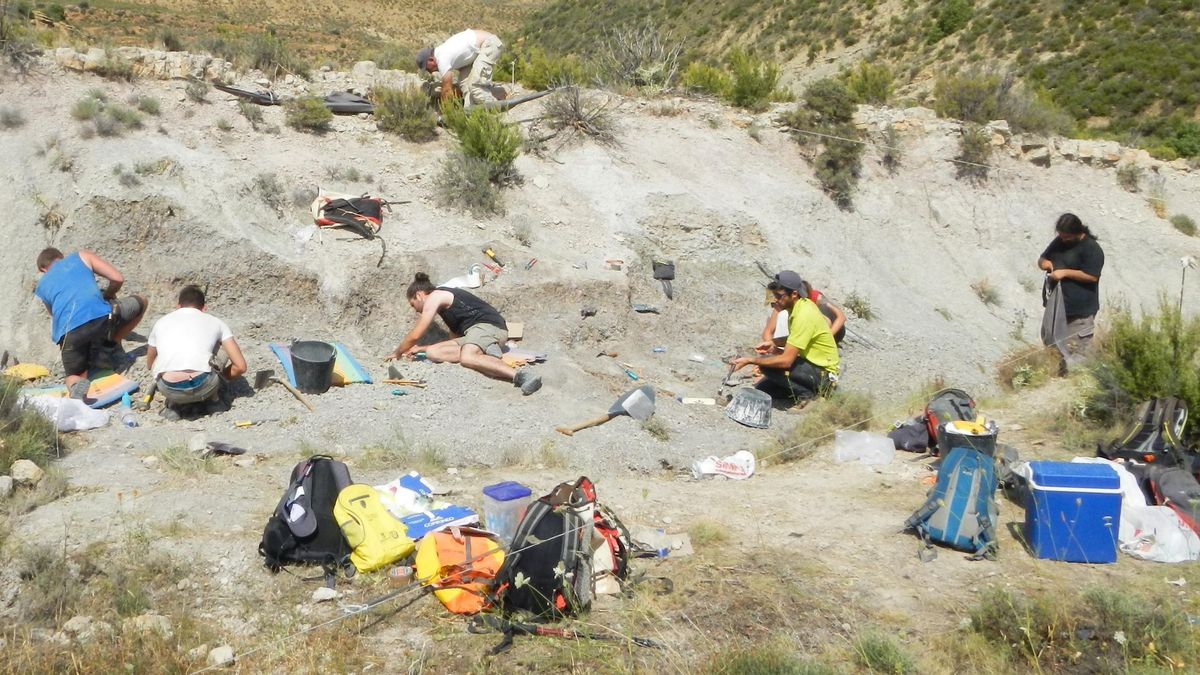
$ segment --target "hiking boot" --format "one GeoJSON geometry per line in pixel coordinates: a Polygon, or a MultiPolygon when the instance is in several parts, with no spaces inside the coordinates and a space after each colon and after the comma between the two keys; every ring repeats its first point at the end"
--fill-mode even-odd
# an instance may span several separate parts
{"type": "Polygon", "coordinates": [[[214,415],[223,413],[230,410],[230,406],[219,398],[209,401],[204,404],[204,411],[206,415],[214,415]]]}
{"type": "Polygon", "coordinates": [[[182,417],[179,411],[171,407],[165,407],[160,411],[160,416],[165,420],[169,422],[178,422],[182,417]]]}
{"type": "Polygon", "coordinates": [[[520,388],[523,395],[527,396],[532,394],[539,390],[542,383],[541,378],[524,368],[517,371],[513,381],[515,386],[520,388]]]}
{"type": "Polygon", "coordinates": [[[78,381],[68,389],[70,398],[80,400],[84,400],[91,385],[90,381],[86,379],[83,379],[78,381]]]}
{"type": "Polygon", "coordinates": [[[99,369],[105,369],[118,370],[126,364],[128,357],[120,344],[116,342],[107,341],[96,349],[92,359],[92,366],[99,369]]]}

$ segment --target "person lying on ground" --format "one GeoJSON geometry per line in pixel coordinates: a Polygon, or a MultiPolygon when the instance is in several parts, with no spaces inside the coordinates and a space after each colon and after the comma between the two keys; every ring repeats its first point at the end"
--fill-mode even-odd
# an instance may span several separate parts
{"type": "Polygon", "coordinates": [[[235,378],[247,372],[247,363],[231,331],[225,322],[206,312],[206,300],[204,292],[194,284],[181,289],[176,310],[159,319],[152,329],[148,340],[147,365],[155,379],[155,387],[164,397],[163,416],[172,421],[178,420],[186,412],[199,412],[198,407],[203,404],[205,413],[223,412],[226,408],[221,398],[221,381],[235,378]]]}
{"type": "MultiPolygon", "coordinates": [[[[787,341],[789,316],[787,310],[780,310],[777,302],[772,299],[771,312],[762,334],[762,343],[771,343],[770,347],[764,347],[760,343],[759,353],[781,353],[787,341]]],[[[801,290],[803,296],[815,303],[827,320],[836,343],[840,346],[845,336],[846,317],[843,311],[818,290],[814,289],[809,282],[805,281],[805,288],[801,290]]]]}
{"type": "Polygon", "coordinates": [[[44,303],[52,318],[52,339],[60,348],[66,386],[71,397],[82,400],[90,387],[89,369],[118,368],[124,364],[125,356],[120,343],[141,321],[149,304],[147,298],[139,294],[115,299],[124,282],[124,277],[116,268],[92,251],[82,250],[65,257],[57,248],[49,247],[40,252],[36,260],[37,270],[43,274],[35,289],[35,295],[44,303]],[[106,288],[101,292],[97,282],[97,275],[107,280],[106,288]]]}
{"type": "Polygon", "coordinates": [[[436,47],[424,47],[416,53],[416,65],[419,72],[436,73],[440,79],[440,100],[444,103],[456,97],[454,77],[457,72],[465,111],[474,106],[506,98],[504,90],[493,83],[493,70],[502,52],[503,44],[496,35],[482,30],[469,29],[454,35],[436,47]]]}
{"type": "Polygon", "coordinates": [[[513,369],[500,360],[503,353],[502,346],[508,338],[506,322],[495,308],[466,290],[455,288],[434,287],[426,273],[417,273],[407,290],[408,301],[413,310],[419,314],[418,322],[404,338],[396,349],[384,359],[389,361],[401,358],[411,358],[419,351],[424,351],[429,360],[436,363],[455,363],[493,378],[513,382],[526,396],[536,392],[541,387],[541,378],[527,368],[513,369]],[[440,317],[450,331],[451,339],[430,345],[420,346],[418,342],[431,326],[435,317],[440,317]]]}
{"type": "MultiPolygon", "coordinates": [[[[777,274],[769,286],[778,309],[789,313],[789,327],[787,341],[781,353],[737,358],[732,363],[734,372],[748,366],[757,366],[763,375],[755,387],[771,396],[776,402],[795,403],[804,402],[827,393],[836,385],[840,357],[828,322],[815,303],[806,296],[804,282],[795,271],[786,270],[777,274]]],[[[773,349],[774,342],[769,340],[757,345],[756,351],[773,349]]]]}
{"type": "Polygon", "coordinates": [[[1095,316],[1099,309],[1098,285],[1106,257],[1097,238],[1075,214],[1065,213],[1058,218],[1055,228],[1057,234],[1038,259],[1038,268],[1047,272],[1047,284],[1058,284],[1061,289],[1066,320],[1066,336],[1065,344],[1067,356],[1062,365],[1064,374],[1068,366],[1077,365],[1084,357],[1094,335],[1095,316]]]}

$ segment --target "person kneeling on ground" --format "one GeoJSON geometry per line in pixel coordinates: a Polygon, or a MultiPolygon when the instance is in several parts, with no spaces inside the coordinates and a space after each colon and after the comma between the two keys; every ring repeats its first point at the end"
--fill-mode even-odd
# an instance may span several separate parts
{"type": "Polygon", "coordinates": [[[65,383],[72,398],[84,399],[90,387],[88,372],[91,368],[115,368],[123,365],[125,355],[119,343],[141,322],[149,302],[142,294],[116,299],[116,294],[124,282],[124,277],[115,267],[91,251],[82,250],[65,257],[59,249],[50,247],[40,252],[36,260],[37,270],[43,274],[36,287],[34,295],[43,301],[52,318],[52,339],[60,346],[62,362],[66,376],[65,383]],[[109,281],[103,293],[97,285],[96,275],[109,281]]]}
{"type": "Polygon", "coordinates": [[[246,361],[228,326],[221,320],[205,312],[206,302],[204,291],[194,285],[188,285],[179,293],[177,309],[158,320],[151,331],[148,342],[147,363],[155,378],[155,386],[165,399],[163,416],[172,421],[180,419],[184,407],[205,404],[205,413],[222,412],[226,409],[220,398],[220,382],[238,377],[247,371],[246,361]]]}
{"type": "Polygon", "coordinates": [[[416,65],[419,72],[436,73],[440,80],[440,100],[444,103],[455,97],[454,74],[458,74],[464,110],[469,110],[474,106],[505,98],[504,90],[493,83],[493,70],[500,57],[503,44],[496,35],[482,30],[468,29],[452,36],[436,47],[424,47],[416,54],[416,65]]]}
{"type": "MultiPolygon", "coordinates": [[[[835,385],[840,360],[835,341],[825,317],[815,303],[804,295],[805,284],[795,271],[782,271],[769,286],[778,309],[789,313],[788,337],[782,353],[753,357],[740,357],[731,362],[735,371],[749,365],[758,366],[764,375],[755,387],[769,394],[778,402],[799,403],[825,394],[835,385]]],[[[756,346],[757,350],[770,349],[774,346],[770,340],[756,346]]]]}
{"type": "Polygon", "coordinates": [[[527,396],[535,392],[541,387],[541,378],[525,368],[515,370],[502,362],[502,344],[508,340],[507,324],[497,310],[483,300],[463,289],[434,287],[426,273],[417,273],[407,290],[407,298],[410,305],[420,316],[416,325],[385,360],[389,361],[401,358],[411,358],[419,351],[424,351],[428,359],[435,363],[455,363],[497,379],[511,381],[527,396]],[[450,331],[451,339],[422,347],[417,344],[431,326],[435,316],[440,316],[450,331]]]}
{"type": "MultiPolygon", "coordinates": [[[[755,350],[764,354],[781,352],[786,344],[788,333],[789,313],[779,308],[778,302],[772,299],[771,304],[771,312],[762,334],[762,342],[755,350]]],[[[846,317],[843,311],[818,290],[814,289],[809,282],[805,281],[800,294],[815,303],[827,320],[837,345],[841,345],[846,333],[846,317]]]]}

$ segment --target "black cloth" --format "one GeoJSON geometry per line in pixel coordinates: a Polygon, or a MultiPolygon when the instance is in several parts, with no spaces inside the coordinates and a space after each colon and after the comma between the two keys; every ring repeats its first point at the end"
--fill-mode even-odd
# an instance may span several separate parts
{"type": "Polygon", "coordinates": [[[810,400],[816,398],[826,382],[827,371],[798,356],[790,370],[776,368],[762,367],[760,369],[764,377],[755,387],[768,394],[775,400],[792,401],[810,400]]]}
{"type": "Polygon", "coordinates": [[[449,306],[441,309],[438,313],[451,332],[462,337],[470,327],[483,323],[493,325],[502,329],[507,330],[506,322],[495,308],[478,297],[463,289],[438,287],[438,290],[450,292],[454,299],[449,306]]]}
{"type": "MultiPolygon", "coordinates": [[[[1096,240],[1090,236],[1086,236],[1081,241],[1073,243],[1065,243],[1057,237],[1049,244],[1041,256],[1052,263],[1055,270],[1064,269],[1077,270],[1099,278],[1104,264],[1104,252],[1096,240]]],[[[1070,279],[1062,279],[1060,283],[1063,293],[1065,311],[1068,321],[1083,317],[1092,316],[1098,312],[1100,306],[1098,288],[1099,282],[1082,282],[1070,279]]]]}

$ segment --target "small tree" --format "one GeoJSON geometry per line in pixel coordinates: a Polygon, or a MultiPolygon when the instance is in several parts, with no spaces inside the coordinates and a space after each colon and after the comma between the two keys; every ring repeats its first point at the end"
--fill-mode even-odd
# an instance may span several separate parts
{"type": "Polygon", "coordinates": [[[293,99],[285,103],[285,118],[288,125],[298,130],[306,130],[318,132],[325,132],[329,127],[334,116],[321,99],[315,96],[307,96],[293,99]]]}
{"type": "Polygon", "coordinates": [[[398,134],[409,141],[424,142],[436,138],[437,115],[430,105],[428,96],[417,87],[409,86],[401,89],[385,87],[379,87],[373,90],[371,96],[375,106],[375,117],[377,125],[380,129],[398,134]]]}

